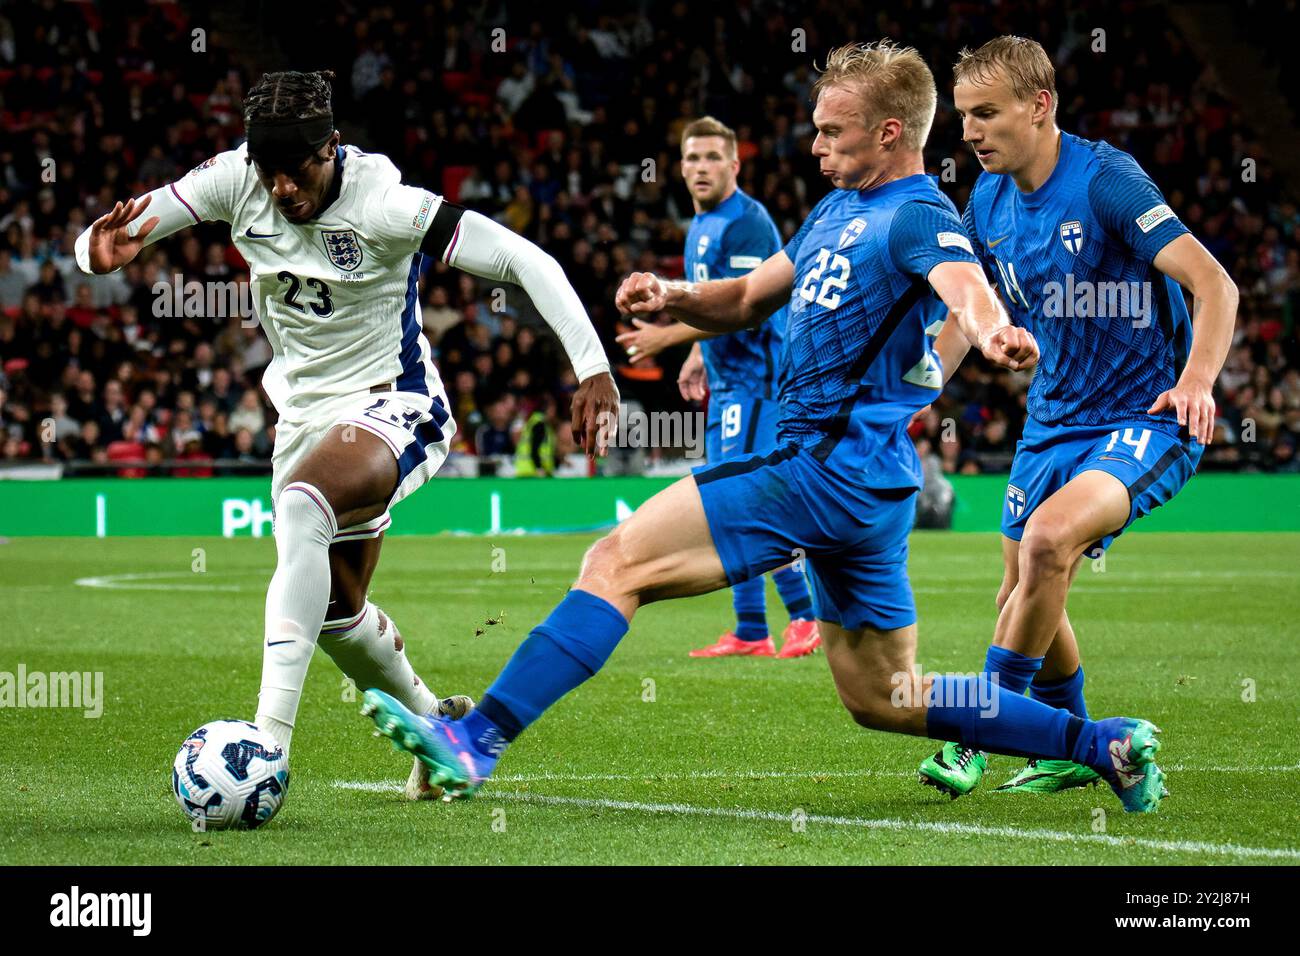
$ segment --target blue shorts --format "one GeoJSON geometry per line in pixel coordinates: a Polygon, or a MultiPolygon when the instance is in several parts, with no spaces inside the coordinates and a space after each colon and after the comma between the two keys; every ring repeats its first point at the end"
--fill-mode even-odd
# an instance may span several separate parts
{"type": "Polygon", "coordinates": [[[1029,418],[1014,456],[1003,511],[1001,529],[1005,537],[1021,541],[1026,523],[1036,507],[1083,471],[1102,471],[1115,476],[1129,490],[1130,512],[1123,525],[1088,549],[1087,556],[1098,557],[1129,524],[1173,498],[1195,472],[1204,448],[1193,439],[1184,440],[1164,430],[1151,428],[1150,421],[1130,421],[1094,426],[1047,426],[1029,418]]]}
{"type": "Polygon", "coordinates": [[[755,454],[768,454],[776,448],[780,406],[777,401],[738,393],[714,393],[710,398],[705,440],[707,461],[711,464],[755,454]]]}
{"type": "Polygon", "coordinates": [[[715,545],[731,586],[804,558],[816,617],[854,630],[866,626],[887,630],[915,624],[916,612],[906,568],[909,533],[914,522],[916,489],[873,491],[847,483],[794,444],[765,455],[754,455],[696,469],[695,478],[715,545]]]}

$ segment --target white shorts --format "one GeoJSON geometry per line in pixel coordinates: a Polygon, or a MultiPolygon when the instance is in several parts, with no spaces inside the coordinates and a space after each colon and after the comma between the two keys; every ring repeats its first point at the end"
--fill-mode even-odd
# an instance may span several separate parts
{"type": "Polygon", "coordinates": [[[299,464],[335,425],[357,427],[376,435],[390,448],[398,465],[398,483],[384,513],[371,521],[337,530],[333,541],[342,541],[376,537],[391,525],[390,508],[432,478],[447,456],[457,426],[448,411],[449,402],[442,391],[431,397],[412,392],[396,391],[371,392],[367,390],[320,403],[311,418],[300,422],[281,421],[277,426],[273,455],[272,504],[299,464]]]}

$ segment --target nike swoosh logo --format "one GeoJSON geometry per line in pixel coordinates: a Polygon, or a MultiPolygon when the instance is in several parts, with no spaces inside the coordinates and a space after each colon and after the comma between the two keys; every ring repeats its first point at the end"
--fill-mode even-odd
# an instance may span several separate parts
{"type": "Polygon", "coordinates": [[[1009,235],[1000,238],[996,240],[989,241],[987,246],[991,249],[995,247],[1009,237],[1009,235]]]}
{"type": "Polygon", "coordinates": [[[283,234],[260,234],[254,233],[250,228],[247,229],[245,234],[247,238],[254,239],[264,239],[277,237],[283,234]]]}
{"type": "Polygon", "coordinates": [[[291,639],[287,640],[272,642],[267,642],[265,646],[270,647],[286,644],[295,642],[291,639]]]}

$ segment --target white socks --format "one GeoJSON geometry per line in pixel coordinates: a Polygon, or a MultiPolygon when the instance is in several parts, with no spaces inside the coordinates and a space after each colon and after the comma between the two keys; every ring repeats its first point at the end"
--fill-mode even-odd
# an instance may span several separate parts
{"type": "Polygon", "coordinates": [[[378,608],[367,601],[361,613],[351,618],[328,621],[323,625],[318,642],[322,650],[329,654],[345,675],[351,678],[359,691],[376,688],[390,694],[414,713],[423,714],[432,712],[438,706],[438,699],[414,672],[404,652],[403,642],[394,623],[378,608]]]}
{"type": "Polygon", "coordinates": [[[266,603],[263,673],[256,720],[257,725],[275,737],[288,753],[294,722],[306,674],[328,606],[330,591],[329,547],[337,528],[336,518],[324,495],[312,485],[296,481],[283,488],[276,502],[274,528],[278,558],[277,567],[269,586],[266,603]]]}

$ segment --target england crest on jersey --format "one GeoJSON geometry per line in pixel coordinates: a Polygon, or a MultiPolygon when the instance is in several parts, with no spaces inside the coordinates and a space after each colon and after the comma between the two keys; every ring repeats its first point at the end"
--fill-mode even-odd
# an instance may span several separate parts
{"type": "Polygon", "coordinates": [[[1075,255],[1079,253],[1082,247],[1083,232],[1081,222],[1077,220],[1061,223],[1059,230],[1061,240],[1068,251],[1075,255]]]}
{"type": "Polygon", "coordinates": [[[1027,499],[1024,491],[1013,485],[1008,485],[1006,498],[1007,502],[1007,506],[1012,518],[1017,519],[1023,514],[1026,506],[1027,499]]]}
{"type": "Polygon", "coordinates": [[[363,256],[359,242],[353,230],[322,230],[322,238],[330,261],[342,271],[353,271],[361,264],[363,256]]]}
{"type": "Polygon", "coordinates": [[[848,245],[851,245],[864,231],[867,225],[864,219],[860,218],[854,218],[844,229],[840,235],[837,248],[841,249],[848,245]]]}

